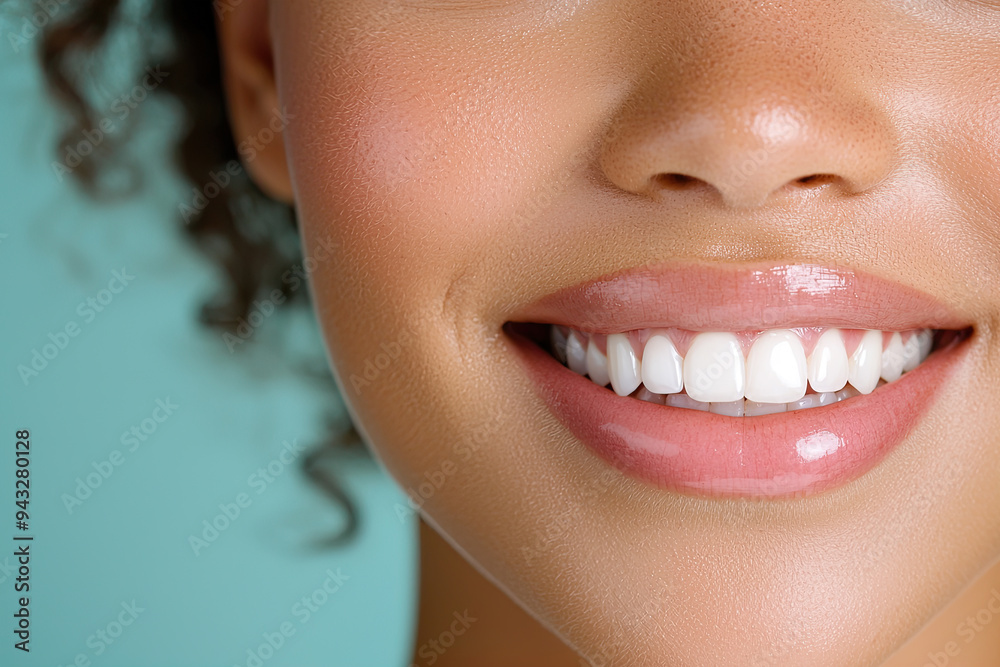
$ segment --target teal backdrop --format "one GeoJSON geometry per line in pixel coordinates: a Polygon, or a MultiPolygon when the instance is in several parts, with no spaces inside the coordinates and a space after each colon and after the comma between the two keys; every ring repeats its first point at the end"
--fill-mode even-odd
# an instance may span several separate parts
{"type": "MultiPolygon", "coordinates": [[[[197,310],[219,285],[216,269],[195,253],[180,232],[178,209],[192,194],[170,165],[171,141],[180,121],[175,108],[150,96],[134,106],[139,130],[131,147],[145,168],[146,183],[137,197],[99,203],[84,196],[64,171],[53,166],[59,116],[44,92],[35,57],[36,39],[20,14],[0,8],[0,284],[3,322],[0,361],[0,665],[217,666],[395,666],[408,664],[414,630],[417,587],[417,535],[415,518],[396,486],[370,456],[347,456],[330,464],[360,509],[360,533],[348,546],[321,548],[314,544],[342,526],[343,512],[301,474],[301,456],[323,439],[329,414],[345,416],[337,395],[307,374],[328,373],[318,330],[308,307],[278,306],[233,353],[219,334],[196,323],[197,310]],[[30,543],[29,601],[30,653],[15,649],[19,605],[17,547],[30,543]],[[16,528],[17,431],[30,431],[28,528],[16,528]]],[[[144,76],[124,66],[99,92],[110,100],[132,91],[144,76]]]]}

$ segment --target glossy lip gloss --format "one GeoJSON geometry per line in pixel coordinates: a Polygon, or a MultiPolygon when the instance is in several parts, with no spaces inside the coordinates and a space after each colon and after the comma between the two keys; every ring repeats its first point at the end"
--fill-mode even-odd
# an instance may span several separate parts
{"type": "MultiPolygon", "coordinates": [[[[512,332],[510,338],[539,394],[552,412],[575,436],[609,464],[627,474],[665,489],[712,496],[767,497],[803,496],[843,485],[870,470],[904,439],[928,408],[967,348],[956,335],[905,376],[870,393],[831,405],[792,412],[750,417],[732,417],[656,404],[620,396],[567,369],[529,339],[512,332]]],[[[564,290],[544,298],[517,314],[513,321],[558,324],[593,333],[615,333],[634,329],[676,326],[693,330],[736,331],[818,325],[889,330],[966,328],[969,324],[931,297],[908,287],[853,270],[809,265],[758,267],[720,267],[701,265],[674,265],[634,270],[564,290]]]]}

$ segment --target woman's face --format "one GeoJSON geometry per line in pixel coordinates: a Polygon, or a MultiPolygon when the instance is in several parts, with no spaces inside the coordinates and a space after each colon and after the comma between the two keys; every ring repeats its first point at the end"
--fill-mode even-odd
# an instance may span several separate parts
{"type": "Polygon", "coordinates": [[[902,643],[1000,553],[1000,349],[996,335],[1000,301],[1000,4],[968,0],[740,1],[316,0],[271,5],[269,18],[279,103],[289,119],[283,138],[317,306],[334,370],[356,422],[385,466],[435,526],[514,598],[589,660],[624,665],[874,665],[902,643]],[[613,385],[606,388],[555,361],[546,326],[576,331],[565,353],[596,378],[608,353],[613,385]],[[841,374],[864,390],[828,396],[843,400],[788,413],[788,404],[841,374]],[[644,362],[650,386],[682,382],[701,403],[731,403],[706,412],[641,392],[644,362]],[[730,416],[735,395],[786,403],[779,414],[730,416]],[[873,389],[872,358],[891,376],[906,361],[908,374],[873,389]],[[934,353],[916,368],[924,329],[940,330],[934,353]],[[655,354],[643,346],[659,332],[667,340],[655,354]]]}

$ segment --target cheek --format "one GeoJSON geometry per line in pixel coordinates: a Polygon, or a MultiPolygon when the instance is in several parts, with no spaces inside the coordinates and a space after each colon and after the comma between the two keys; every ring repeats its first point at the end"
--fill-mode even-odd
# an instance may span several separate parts
{"type": "MultiPolygon", "coordinates": [[[[468,62],[462,71],[433,72],[423,63],[441,57],[433,45],[425,46],[405,42],[378,47],[352,43],[350,35],[343,35],[342,54],[328,55],[306,46],[289,49],[282,95],[297,119],[287,132],[298,206],[304,224],[322,228],[341,239],[352,271],[390,267],[400,284],[405,274],[442,274],[490,241],[490,236],[504,232],[497,221],[510,218],[510,202],[516,200],[530,178],[522,128],[515,127],[514,90],[490,96],[480,88],[476,62],[468,62]]],[[[311,34],[306,28],[296,29],[307,45],[311,34]]]]}
{"type": "MultiPolygon", "coordinates": [[[[899,47],[892,65],[895,69],[887,79],[895,83],[886,87],[885,93],[897,101],[898,125],[904,128],[920,128],[906,132],[903,158],[929,172],[919,179],[926,186],[922,192],[907,192],[909,197],[925,206],[937,229],[919,232],[920,237],[929,238],[951,233],[956,240],[955,251],[971,252],[966,265],[987,268],[1000,280],[1000,265],[997,261],[996,248],[1000,246],[1000,226],[996,223],[1000,210],[1000,98],[1000,21],[995,14],[989,20],[952,22],[957,28],[953,31],[928,34],[922,40],[935,46],[925,52],[899,47]],[[970,233],[979,237],[979,243],[966,241],[970,233]]],[[[901,24],[901,30],[917,30],[917,26],[901,24]]],[[[928,248],[927,256],[941,254],[933,248],[928,248]]],[[[897,39],[902,43],[904,32],[897,39]]]]}
{"type": "MultiPolygon", "coordinates": [[[[446,461],[449,423],[465,423],[442,397],[455,395],[461,366],[455,363],[453,324],[442,310],[451,286],[476,265],[477,259],[508,232],[504,225],[519,191],[530,177],[519,163],[524,154],[516,128],[490,121],[492,116],[517,117],[508,111],[509,99],[485,99],[476,77],[449,72],[447,78],[419,64],[442,56],[436,44],[416,44],[402,32],[367,43],[357,36],[372,33],[371,26],[350,26],[350,16],[312,18],[305,12],[289,12],[281,32],[296,35],[295,44],[278,45],[280,96],[292,116],[286,134],[298,213],[307,253],[318,258],[310,277],[316,306],[342,392],[358,424],[397,479],[407,485],[420,483],[420,472],[438,470],[446,461]],[[430,413],[451,416],[422,424],[430,413]],[[428,446],[414,443],[415,433],[428,446]]],[[[474,70],[482,65],[467,60],[465,67],[474,70]]]]}
{"type": "MultiPolygon", "coordinates": [[[[437,35],[388,25],[377,39],[361,40],[374,32],[364,16],[353,27],[349,16],[313,17],[302,11],[280,16],[280,34],[296,35],[294,43],[276,43],[281,98],[292,117],[285,135],[303,237],[310,253],[322,251],[324,257],[310,277],[333,364],[348,400],[362,428],[377,424],[386,433],[367,433],[375,444],[400,440],[392,425],[416,422],[431,409],[449,412],[462,402],[469,366],[462,363],[458,327],[474,328],[474,311],[482,312],[485,288],[505,280],[495,267],[504,266],[511,247],[533,244],[524,237],[524,205],[581,144],[580,139],[611,100],[595,76],[590,87],[581,84],[579,75],[549,62],[544,86],[538,78],[539,64],[529,60],[539,50],[530,37],[494,35],[493,39],[474,40],[459,28],[437,35]],[[464,320],[458,323],[447,302],[462,293],[464,320]]],[[[422,436],[430,442],[441,429],[431,425],[422,436]]]]}
{"type": "Polygon", "coordinates": [[[413,298],[443,294],[456,276],[471,269],[482,255],[500,251],[519,233],[526,209],[547,181],[565,179],[566,168],[594,141],[593,131],[624,88],[620,73],[613,77],[600,35],[548,28],[527,31],[500,21],[431,21],[421,25],[413,12],[377,13],[373,8],[353,10],[320,6],[307,11],[281,12],[277,34],[296,35],[293,43],[276,43],[281,101],[295,115],[286,132],[300,218],[304,226],[335,235],[343,246],[344,260],[339,269],[386,283],[379,287],[413,298]]]}

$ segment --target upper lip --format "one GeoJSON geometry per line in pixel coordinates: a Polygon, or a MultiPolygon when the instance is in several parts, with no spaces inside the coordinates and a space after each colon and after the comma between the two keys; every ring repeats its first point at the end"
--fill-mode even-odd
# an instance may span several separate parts
{"type": "Polygon", "coordinates": [[[640,267],[592,280],[550,294],[513,314],[511,321],[559,324],[590,333],[607,334],[647,328],[672,327],[697,331],[730,331],[817,326],[898,331],[921,328],[956,329],[967,327],[969,322],[937,298],[915,288],[851,268],[808,264],[728,265],[673,262],[668,264],[640,267]]]}

